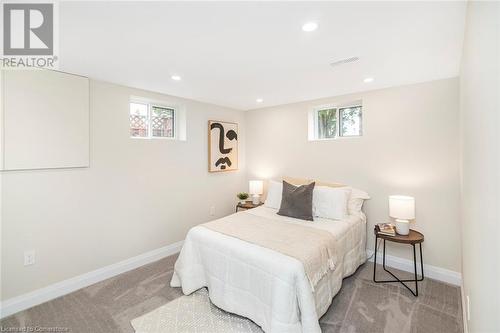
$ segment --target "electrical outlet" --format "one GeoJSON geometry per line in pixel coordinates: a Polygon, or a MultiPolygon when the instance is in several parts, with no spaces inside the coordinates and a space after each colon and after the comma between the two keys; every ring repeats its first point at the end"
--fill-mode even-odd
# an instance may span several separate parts
{"type": "Polygon", "coordinates": [[[467,320],[470,321],[470,300],[468,294],[466,297],[466,306],[467,320]]]}
{"type": "Polygon", "coordinates": [[[24,266],[26,266],[35,264],[35,250],[28,250],[24,252],[24,266]]]}
{"type": "Polygon", "coordinates": [[[211,206],[209,212],[210,216],[214,216],[216,211],[215,210],[215,206],[211,206]]]}

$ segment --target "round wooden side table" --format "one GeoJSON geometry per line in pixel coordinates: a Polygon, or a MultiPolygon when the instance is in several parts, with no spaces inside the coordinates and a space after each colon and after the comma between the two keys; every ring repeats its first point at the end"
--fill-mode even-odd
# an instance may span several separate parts
{"type": "Polygon", "coordinates": [[[373,281],[377,283],[387,283],[398,282],[404,285],[414,296],[418,296],[418,282],[424,279],[422,248],[422,243],[424,240],[424,235],[417,231],[410,229],[409,234],[405,236],[397,234],[393,236],[381,234],[377,225],[375,227],[374,231],[375,237],[374,269],[373,272],[373,281]],[[385,262],[386,256],[386,241],[412,245],[413,249],[414,279],[400,279],[394,274],[386,268],[385,262]],[[378,241],[379,237],[383,242],[383,269],[391,275],[395,280],[376,280],[377,253],[378,241]],[[419,245],[420,259],[421,275],[418,279],[417,270],[416,247],[417,243],[419,245]],[[415,282],[415,291],[414,291],[404,282],[415,282]]]}

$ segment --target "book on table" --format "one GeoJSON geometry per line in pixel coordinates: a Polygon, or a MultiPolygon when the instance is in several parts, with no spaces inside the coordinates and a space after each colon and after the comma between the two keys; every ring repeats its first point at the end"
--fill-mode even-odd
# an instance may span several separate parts
{"type": "Polygon", "coordinates": [[[378,233],[381,234],[385,235],[394,236],[396,235],[396,230],[394,225],[390,223],[378,223],[377,225],[378,229],[378,233]]]}

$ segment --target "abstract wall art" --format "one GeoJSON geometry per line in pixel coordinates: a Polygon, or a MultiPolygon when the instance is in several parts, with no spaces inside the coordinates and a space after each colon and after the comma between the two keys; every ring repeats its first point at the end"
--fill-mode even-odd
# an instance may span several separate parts
{"type": "Polygon", "coordinates": [[[209,172],[220,172],[238,170],[238,124],[229,122],[209,120],[208,124],[209,160],[209,172]]]}

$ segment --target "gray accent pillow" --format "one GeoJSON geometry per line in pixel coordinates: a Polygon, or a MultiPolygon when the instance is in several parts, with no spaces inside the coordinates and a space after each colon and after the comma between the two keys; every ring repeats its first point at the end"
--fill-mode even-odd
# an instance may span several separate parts
{"type": "Polygon", "coordinates": [[[307,185],[295,186],[285,181],[283,181],[282,199],[280,208],[277,214],[305,220],[313,221],[312,207],[313,193],[315,182],[307,185]]]}

